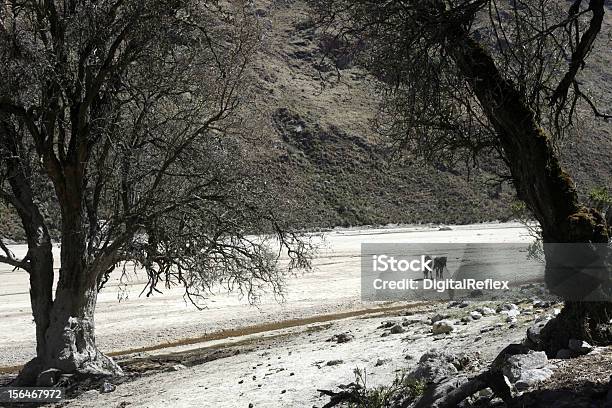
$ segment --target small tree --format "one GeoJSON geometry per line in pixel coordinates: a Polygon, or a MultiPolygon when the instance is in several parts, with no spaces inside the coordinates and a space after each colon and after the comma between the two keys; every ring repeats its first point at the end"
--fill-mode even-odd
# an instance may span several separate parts
{"type": "MultiPolygon", "coordinates": [[[[589,112],[607,121],[611,116],[601,111],[580,84],[577,78],[594,46],[604,18],[604,0],[574,1],[569,8],[555,0],[529,0],[504,2],[493,0],[434,0],[351,1],[313,1],[329,30],[356,49],[363,49],[361,61],[383,84],[386,98],[381,111],[381,132],[400,148],[430,159],[443,160],[455,164],[457,159],[478,164],[478,159],[495,160],[505,168],[502,177],[512,181],[520,199],[539,222],[544,243],[585,243],[582,255],[587,259],[599,259],[601,246],[587,244],[607,244],[610,238],[610,226],[597,208],[581,203],[572,179],[560,166],[558,142],[569,135],[579,117],[589,112]]],[[[598,343],[609,343],[612,339],[609,323],[612,310],[610,300],[610,279],[602,264],[601,274],[594,276],[579,268],[557,268],[560,245],[545,246],[547,286],[556,294],[572,300],[589,295],[604,301],[587,303],[568,301],[560,317],[556,320],[559,330],[549,336],[548,353],[567,346],[568,337],[582,338],[598,343]]]]}
{"type": "Polygon", "coordinates": [[[5,1],[0,6],[0,159],[0,197],[18,213],[27,237],[28,256],[18,260],[0,239],[0,261],[29,272],[32,310],[36,326],[37,356],[20,372],[19,383],[32,384],[49,368],[82,375],[120,373],[120,367],[98,350],[95,343],[94,314],[97,294],[116,265],[129,260],[146,271],[148,295],[163,285],[182,284],[193,301],[219,283],[245,291],[253,301],[262,284],[280,290],[283,274],[276,261],[281,252],[289,255],[288,269],[307,266],[307,243],[288,231],[269,214],[274,202],[240,159],[240,108],[248,96],[249,62],[258,44],[257,26],[245,6],[222,7],[213,2],[182,0],[107,0],[103,1],[5,1]],[[43,192],[50,190],[60,215],[61,264],[55,293],[51,239],[41,199],[43,192]]]}

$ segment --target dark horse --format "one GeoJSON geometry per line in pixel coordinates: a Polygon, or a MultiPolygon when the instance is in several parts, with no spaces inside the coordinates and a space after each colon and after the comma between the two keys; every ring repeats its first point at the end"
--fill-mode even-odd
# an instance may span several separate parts
{"type": "Polygon", "coordinates": [[[436,279],[443,279],[443,274],[444,268],[447,268],[447,257],[435,257],[433,260],[433,270],[435,273],[436,279]]]}
{"type": "MultiPolygon", "coordinates": [[[[424,279],[433,279],[433,266],[431,269],[427,267],[424,267],[423,270],[424,275],[424,279]]],[[[430,264],[433,265],[433,260],[432,259],[430,256],[426,255],[424,258],[426,264],[430,264]],[[432,261],[432,262],[428,262],[431,261],[432,261]]]]}

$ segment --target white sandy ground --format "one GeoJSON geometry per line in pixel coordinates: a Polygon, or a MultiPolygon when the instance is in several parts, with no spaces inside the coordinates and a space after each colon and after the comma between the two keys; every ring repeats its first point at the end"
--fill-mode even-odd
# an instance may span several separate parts
{"type": "MultiPolygon", "coordinates": [[[[251,402],[255,407],[303,407],[322,406],[327,401],[318,395],[316,389],[328,389],[354,380],[354,368],[364,369],[367,374],[367,386],[374,386],[392,381],[398,371],[412,367],[423,352],[435,347],[458,351],[481,351],[484,361],[491,359],[503,345],[521,338],[534,316],[523,316],[518,327],[510,329],[506,323],[475,342],[481,328],[505,321],[497,314],[458,328],[451,336],[436,340],[430,333],[430,325],[418,323],[409,327],[406,333],[381,337],[380,322],[392,318],[401,323],[401,318],[370,313],[364,316],[345,318],[237,337],[232,337],[128,355],[137,357],[210,347],[214,345],[248,341],[239,354],[177,371],[147,375],[119,386],[115,392],[106,395],[91,391],[64,405],[72,407],[112,407],[129,405],[139,407],[248,407],[251,402]],[[332,335],[348,331],[355,335],[355,340],[342,344],[326,342],[332,335]],[[330,360],[342,360],[342,364],[327,366],[330,360]],[[384,364],[376,366],[377,360],[384,360],[384,364]]],[[[201,311],[184,301],[180,288],[149,298],[138,297],[140,282],[130,283],[130,298],[117,302],[117,276],[113,278],[113,284],[100,295],[96,315],[98,343],[104,352],[121,352],[194,338],[228,329],[238,329],[261,324],[379,307],[388,308],[394,305],[365,303],[360,300],[360,246],[362,242],[421,243],[517,243],[532,240],[521,224],[481,224],[455,227],[449,232],[430,227],[416,227],[333,231],[325,234],[326,243],[314,260],[315,271],[289,279],[285,303],[279,304],[271,297],[264,297],[257,309],[238,296],[222,293],[209,299],[206,310],[201,311]]],[[[23,364],[34,355],[34,331],[28,301],[27,274],[4,267],[0,271],[0,367],[23,364]]],[[[435,311],[422,305],[419,313],[409,318],[425,318],[435,311]]],[[[457,320],[473,308],[455,309],[457,320]]],[[[25,252],[24,246],[14,246],[13,251],[19,255],[25,252]]]]}
{"type": "MultiPolygon", "coordinates": [[[[246,300],[235,294],[220,293],[208,299],[205,310],[199,310],[184,300],[182,288],[165,289],[163,295],[157,294],[148,298],[139,296],[143,282],[138,279],[129,283],[129,298],[118,302],[118,270],[100,295],[96,312],[97,342],[104,352],[116,352],[178,341],[187,338],[197,338],[213,332],[293,319],[371,307],[360,301],[360,246],[362,242],[421,243],[510,243],[527,242],[531,240],[524,226],[516,223],[454,226],[451,231],[440,231],[436,228],[421,226],[411,227],[356,230],[339,230],[325,233],[325,243],[314,259],[315,270],[288,280],[286,299],[280,304],[272,296],[264,297],[258,307],[251,307],[246,300]]],[[[19,365],[33,357],[35,352],[34,331],[28,295],[29,287],[26,272],[12,271],[9,266],[0,263],[0,367],[19,365]]],[[[10,247],[17,256],[24,256],[26,249],[24,244],[10,247]]],[[[59,247],[55,255],[59,257],[59,247]]]]}
{"type": "MultiPolygon", "coordinates": [[[[153,408],[178,407],[248,407],[250,403],[255,407],[320,407],[330,400],[318,394],[317,389],[335,389],[340,384],[347,384],[355,380],[354,368],[358,368],[366,373],[368,387],[389,384],[399,372],[412,368],[424,352],[433,348],[443,349],[453,352],[481,352],[483,363],[488,362],[508,343],[520,341],[534,316],[523,316],[515,329],[509,329],[507,322],[493,331],[481,335],[481,339],[475,341],[481,329],[505,321],[499,314],[463,325],[458,325],[453,335],[440,337],[429,334],[431,326],[425,323],[417,323],[406,328],[408,332],[381,337],[384,329],[377,329],[382,321],[393,320],[401,323],[402,317],[385,317],[353,318],[336,321],[319,331],[306,331],[272,341],[254,345],[253,350],[188,368],[144,376],[128,383],[120,384],[114,392],[106,394],[90,391],[62,406],[69,407],[113,407],[128,406],[153,408]],[[355,336],[354,340],[340,344],[326,341],[334,334],[348,331],[355,336]],[[328,366],[328,361],[343,360],[340,364],[328,366]]],[[[470,309],[448,309],[458,317],[466,315],[470,309]]],[[[433,315],[424,313],[407,317],[411,320],[433,315]]]]}

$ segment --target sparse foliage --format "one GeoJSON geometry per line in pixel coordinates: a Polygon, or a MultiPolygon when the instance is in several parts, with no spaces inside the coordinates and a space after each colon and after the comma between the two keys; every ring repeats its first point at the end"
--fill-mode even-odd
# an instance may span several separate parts
{"type": "Polygon", "coordinates": [[[3,243],[0,260],[30,273],[32,307],[37,329],[37,357],[22,372],[21,381],[32,384],[40,371],[52,366],[71,373],[105,374],[120,372],[118,367],[95,348],[93,313],[97,294],[118,264],[130,261],[147,273],[147,296],[172,285],[184,285],[188,299],[196,301],[218,283],[242,291],[253,302],[264,286],[280,293],[285,271],[308,266],[309,244],[273,217],[274,200],[241,158],[242,118],[240,109],[249,99],[249,64],[258,46],[259,31],[248,6],[240,2],[228,3],[182,0],[110,0],[106,1],[7,1],[0,3],[0,158],[0,197],[17,211],[22,221],[30,250],[24,259],[17,259],[3,243]],[[57,291],[53,290],[54,272],[48,221],[38,204],[45,199],[57,203],[61,224],[61,263],[57,291]],[[284,268],[279,268],[278,259],[281,255],[289,258],[284,268]]]}
{"type": "Polygon", "coordinates": [[[568,267],[556,262],[564,256],[562,245],[545,246],[547,286],[551,292],[570,300],[601,300],[587,304],[568,302],[557,322],[564,322],[563,330],[550,334],[549,353],[553,355],[572,336],[603,344],[610,343],[609,316],[612,310],[609,266],[593,244],[609,244],[612,229],[598,206],[581,202],[573,180],[563,169],[559,157],[559,144],[573,129],[577,119],[589,115],[604,124],[610,118],[580,83],[580,71],[586,65],[601,31],[605,12],[604,0],[574,1],[569,4],[552,0],[499,1],[495,0],[418,1],[410,0],[379,1],[313,0],[323,23],[329,31],[361,51],[361,62],[381,81],[385,94],[380,120],[381,131],[401,151],[454,165],[459,161],[477,166],[480,158],[487,162],[494,158],[503,165],[500,177],[512,182],[519,199],[538,222],[544,243],[583,243],[581,257],[599,272],[589,273],[579,265],[568,267]]]}

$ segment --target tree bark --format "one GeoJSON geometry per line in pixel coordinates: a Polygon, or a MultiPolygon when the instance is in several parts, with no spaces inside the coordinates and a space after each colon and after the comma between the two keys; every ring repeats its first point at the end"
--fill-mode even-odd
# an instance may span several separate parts
{"type": "Polygon", "coordinates": [[[572,179],[562,168],[554,150],[550,136],[537,122],[533,111],[511,82],[503,78],[490,55],[460,27],[456,27],[448,37],[452,42],[449,50],[460,71],[469,82],[486,115],[496,132],[508,163],[519,198],[526,202],[540,224],[542,229],[546,260],[545,279],[549,291],[567,300],[565,310],[548,330],[546,350],[553,357],[558,349],[566,347],[568,338],[588,339],[596,344],[611,344],[612,336],[609,327],[612,305],[605,296],[596,297],[597,302],[585,303],[577,300],[587,299],[591,295],[609,289],[610,277],[601,253],[601,245],[609,242],[607,222],[597,210],[581,205],[572,179]],[[565,246],[556,243],[582,243],[579,260],[569,267],[562,262],[565,246]],[[584,269],[589,260],[597,260],[598,273],[594,274],[584,269]],[[559,338],[551,343],[554,336],[559,338]]]}
{"type": "Polygon", "coordinates": [[[92,260],[88,259],[86,243],[88,226],[85,217],[84,203],[78,181],[68,178],[73,184],[61,189],[60,204],[62,215],[61,265],[55,298],[52,297],[53,279],[53,263],[51,241],[42,217],[31,197],[28,185],[20,182],[19,174],[11,180],[13,193],[21,195],[26,203],[29,196],[31,206],[29,210],[20,213],[28,239],[29,248],[28,257],[30,277],[32,309],[37,330],[37,356],[24,367],[15,383],[22,385],[50,385],[40,383],[40,374],[49,369],[56,369],[63,373],[76,374],[82,376],[105,376],[122,374],[120,367],[111,359],[98,350],[95,341],[95,326],[94,315],[97,297],[97,273],[91,266],[92,260]]]}

